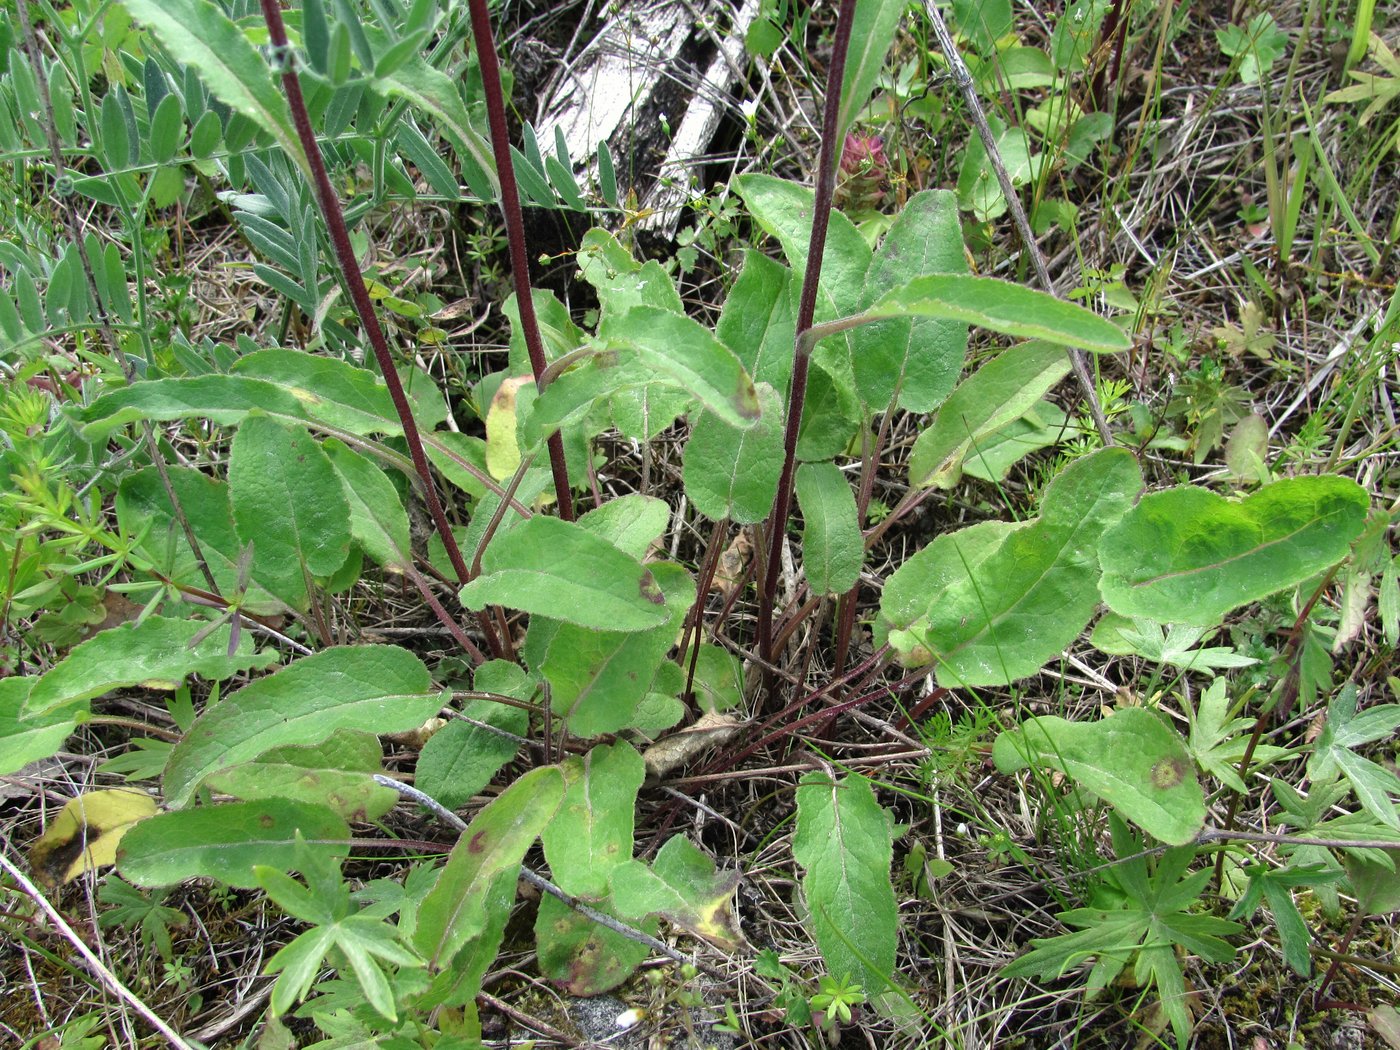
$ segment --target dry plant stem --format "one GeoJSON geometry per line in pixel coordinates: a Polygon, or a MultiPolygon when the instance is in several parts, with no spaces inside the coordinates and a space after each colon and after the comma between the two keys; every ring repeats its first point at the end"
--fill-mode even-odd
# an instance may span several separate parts
{"type": "MultiPolygon", "coordinates": [[[[958,50],[936,3],[926,0],[925,11],[932,25],[954,80],[963,96],[985,150],[989,163],[993,169],[1039,283],[1048,294],[1056,294],[1043,254],[1040,250],[1023,207],[1003,161],[976,91],[975,83],[958,50]]],[[[1112,435],[1098,400],[1093,380],[1082,351],[1070,348],[1067,352],[1096,427],[1105,446],[1114,445],[1112,435]]]]}
{"type": "MultiPolygon", "coordinates": [[[[425,501],[454,570],[463,586],[472,578],[456,542],[436,488],[415,419],[393,362],[393,357],[368,294],[365,281],[350,242],[342,208],[332,186],[305,105],[278,0],[260,0],[271,43],[286,63],[280,78],[310,171],[318,202],[329,231],[341,272],[394,404],[415,469],[423,484],[425,501]]],[[[477,615],[478,624],[493,653],[500,654],[500,643],[485,613],[477,615]]]]}
{"type": "MultiPolygon", "coordinates": [[[[802,339],[814,318],[823,253],[834,192],[838,151],[838,111],[856,0],[841,0],[827,79],[827,87],[809,247],[796,322],[797,337],[784,436],[784,459],[774,506],[763,531],[769,543],[764,575],[759,589],[758,634],[760,656],[770,664],[774,662],[772,630],[773,601],[790,508],[796,461],[796,448],[805,398],[811,349],[802,339]]],[[[774,682],[770,674],[765,674],[765,692],[772,694],[774,682]]]]}
{"type": "Polygon", "coordinates": [[[583,1045],[562,1031],[551,1026],[542,1020],[519,1009],[485,991],[477,993],[477,998],[483,1003],[511,1018],[519,1024],[529,1030],[568,1047],[579,1047],[583,1045]]]}
{"type": "Polygon", "coordinates": [[[694,679],[698,663],[699,639],[704,609],[717,569],[718,562],[722,553],[721,542],[730,521],[726,518],[716,522],[711,532],[700,574],[697,597],[683,635],[680,650],[684,654],[689,646],[690,658],[688,662],[687,676],[683,697],[687,698],[692,695],[694,679]],[[695,643],[692,648],[692,638],[695,643]]]}
{"type": "Polygon", "coordinates": [[[0,866],[46,915],[57,930],[79,953],[93,974],[101,983],[125,1002],[171,1045],[179,1050],[194,1050],[188,1043],[172,1029],[142,1000],[133,993],[99,958],[27,876],[0,852],[0,866]]]}
{"type": "MultiPolygon", "coordinates": [[[[114,331],[96,284],[93,268],[72,210],[65,201],[59,208],[69,240],[77,254],[104,338],[128,382],[133,379],[134,370],[114,331]]],[[[173,485],[151,423],[142,420],[141,428],[147,451],[198,567],[211,592],[218,593],[218,586],[173,485]]],[[[56,128],[51,95],[45,90],[39,92],[42,104],[41,123],[44,131],[56,184],[65,174],[65,167],[56,128]]],[[[20,21],[23,48],[33,70],[43,70],[30,16],[28,0],[19,0],[17,7],[20,21]]]]}
{"type": "MultiPolygon", "coordinates": [[[[1260,711],[1247,744],[1236,771],[1243,782],[1246,778],[1256,749],[1271,715],[1286,714],[1296,701],[1299,691],[1304,629],[1313,608],[1330,585],[1340,567],[1336,565],[1324,578],[1296,618],[1288,640],[1289,655],[1288,672],[1280,690],[1278,703],[1260,711]]],[[[1233,830],[1240,796],[1232,793],[1223,823],[1225,832],[1233,830]]],[[[1223,883],[1224,853],[1217,858],[1215,877],[1217,887],[1223,883]]]]}
{"type": "MultiPolygon", "coordinates": [[[[567,893],[542,876],[522,864],[519,877],[543,892],[555,897],[572,910],[626,938],[642,944],[678,963],[690,963],[711,976],[727,982],[728,978],[719,971],[693,960],[658,939],[593,908],[567,893]]],[[[468,828],[468,823],[457,814],[421,790],[387,776],[376,773],[374,781],[427,808],[445,823],[461,833],[468,828]]]]}
{"type": "MultiPolygon", "coordinates": [[[[523,336],[538,389],[542,392],[545,386],[544,374],[547,364],[537,318],[534,310],[523,218],[513,167],[501,80],[487,0],[468,0],[475,48],[483,83],[492,148],[500,187],[500,201],[507,234],[513,282],[523,336]]],[[[560,517],[567,521],[574,519],[561,435],[557,430],[547,442],[560,517]]]]}

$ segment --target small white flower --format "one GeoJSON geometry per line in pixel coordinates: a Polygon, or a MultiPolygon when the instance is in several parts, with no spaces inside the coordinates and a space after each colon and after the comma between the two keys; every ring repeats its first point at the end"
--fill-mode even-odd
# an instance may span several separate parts
{"type": "Polygon", "coordinates": [[[618,1015],[615,1021],[615,1026],[620,1030],[627,1030],[635,1026],[643,1020],[645,1016],[645,1011],[638,1008],[631,1008],[618,1015]]]}
{"type": "Polygon", "coordinates": [[[755,121],[758,105],[758,100],[755,98],[740,102],[740,110],[746,121],[751,123],[755,121]]]}

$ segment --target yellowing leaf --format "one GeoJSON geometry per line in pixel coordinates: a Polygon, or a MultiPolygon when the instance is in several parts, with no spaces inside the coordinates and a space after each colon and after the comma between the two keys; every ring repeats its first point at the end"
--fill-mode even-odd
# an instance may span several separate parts
{"type": "Polygon", "coordinates": [[[517,396],[522,387],[533,386],[534,380],[529,376],[518,376],[503,380],[492,399],[486,416],[486,428],[487,434],[485,456],[487,471],[497,480],[504,480],[512,476],[518,468],[521,460],[521,452],[517,439],[517,396]]]}
{"type": "Polygon", "coordinates": [[[115,863],[117,846],[128,829],[136,823],[155,814],[158,808],[155,800],[142,792],[120,789],[89,792],[68,801],[30,851],[30,865],[40,880],[51,888],[70,882],[85,872],[115,863]]]}

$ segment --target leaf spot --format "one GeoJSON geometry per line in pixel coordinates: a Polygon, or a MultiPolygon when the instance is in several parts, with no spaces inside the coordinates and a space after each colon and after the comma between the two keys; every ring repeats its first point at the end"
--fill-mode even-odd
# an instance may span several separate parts
{"type": "Polygon", "coordinates": [[[1151,776],[1154,787],[1163,790],[1168,790],[1177,786],[1184,781],[1186,774],[1185,762],[1178,757],[1162,758],[1153,765],[1151,776]]]}

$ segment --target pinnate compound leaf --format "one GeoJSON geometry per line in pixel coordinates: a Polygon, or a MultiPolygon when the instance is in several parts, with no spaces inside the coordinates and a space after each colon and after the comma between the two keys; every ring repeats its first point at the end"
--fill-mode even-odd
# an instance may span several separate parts
{"type": "Polygon", "coordinates": [[[349,828],[342,818],[323,806],[283,799],[263,799],[159,814],[140,823],[123,838],[116,861],[122,876],[142,886],[168,886],[196,877],[209,877],[232,887],[252,889],[259,885],[254,868],[264,866],[285,870],[299,866],[299,851],[310,848],[328,856],[344,856],[348,851],[349,828]]]}
{"type": "Polygon", "coordinates": [[[609,875],[616,866],[632,860],[634,817],[637,793],[646,775],[641,755],[629,744],[621,740],[615,745],[598,745],[581,759],[572,758],[562,767],[568,787],[561,808],[541,836],[546,857],[559,887],[571,895],[600,900],[607,896],[609,875]]]}
{"type": "Polygon", "coordinates": [[[387,76],[376,78],[376,85],[390,95],[403,98],[420,110],[433,116],[442,131],[462,157],[470,157],[490,181],[492,188],[498,192],[499,188],[493,153],[482,134],[473,124],[454,82],[444,73],[434,68],[419,56],[415,55],[397,67],[387,76]]]}
{"type": "Polygon", "coordinates": [[[903,608],[891,606],[886,618],[895,623],[908,617],[908,602],[927,603],[904,635],[891,635],[891,642],[907,656],[937,660],[937,679],[946,686],[1005,684],[1035,673],[1074,641],[1099,606],[1096,554],[1100,534],[1123,515],[1144,484],[1135,458],[1125,449],[1110,447],[1070,464],[1044,491],[1039,519],[1015,526],[984,525],[939,537],[924,558],[916,555],[891,578],[903,608]]]}
{"type": "Polygon", "coordinates": [[[373,645],[328,649],[295,662],[236,691],[200,715],[184,739],[173,748],[165,773],[164,788],[169,805],[183,807],[201,781],[212,773],[251,760],[276,747],[319,744],[339,730],[358,730],[380,734],[415,730],[444,705],[444,695],[434,690],[426,667],[411,652],[394,646],[373,645]]]}
{"type": "Polygon", "coordinates": [[[69,800],[30,849],[30,866],[43,883],[52,888],[71,881],[84,873],[116,862],[117,849],[124,835],[137,823],[158,813],[157,801],[141,791],[125,789],[89,791],[69,800]]]}
{"type": "Polygon", "coordinates": [[[1068,374],[1071,367],[1064,349],[1047,343],[1034,342],[1007,349],[960,384],[946,400],[932,425],[917,437],[910,459],[910,483],[916,487],[951,488],[960,479],[964,461],[998,430],[1021,417],[1068,374]]]}
{"type": "Polygon", "coordinates": [[[758,423],[748,430],[738,430],[709,413],[702,414],[694,423],[684,453],[683,476],[686,493],[699,512],[716,521],[728,518],[741,524],[750,524],[764,520],[771,511],[776,494],[782,462],[784,409],[779,394],[766,382],[757,386],[761,413],[758,423]]]}
{"type": "Polygon", "coordinates": [[[930,317],[962,322],[1024,339],[1039,339],[1062,346],[1097,352],[1116,352],[1128,349],[1131,341],[1121,328],[1081,307],[1028,287],[988,277],[949,273],[921,276],[883,296],[860,316],[870,320],[903,317],[930,317]]]}
{"type": "MultiPolygon", "coordinates": [[[[529,711],[490,699],[472,699],[463,706],[461,719],[453,719],[435,733],[423,747],[416,764],[416,785],[445,806],[458,808],[483,789],[502,766],[515,756],[528,729],[529,711]]],[[[531,700],[537,686],[518,665],[502,660],[492,660],[475,669],[473,683],[475,691],[495,693],[523,701],[531,700]]]]}
{"type": "Polygon", "coordinates": [[[1071,777],[1158,839],[1174,846],[1191,842],[1205,824],[1205,800],[1184,740],[1152,713],[1142,708],[1127,708],[1096,722],[1071,722],[1054,715],[1029,719],[1017,729],[1000,734],[994,743],[993,757],[998,769],[1007,774],[1029,766],[1051,768],[1071,777]]]}
{"type": "MultiPolygon", "coordinates": [[[[898,406],[913,412],[929,412],[942,403],[954,387],[965,360],[969,326],[961,321],[932,318],[911,318],[876,322],[861,326],[851,333],[852,359],[857,391],[874,412],[884,410],[898,389],[898,406]]],[[[917,275],[968,272],[956,198],[949,190],[920,191],[911,197],[878,247],[863,281],[865,306],[917,275]]]]}
{"type": "Polygon", "coordinates": [[[1299,583],[1341,560],[1364,527],[1368,504],[1367,492],[1352,480],[1332,475],[1280,480],[1237,502],[1196,486],[1183,486],[1146,496],[1102,537],[1099,554],[1104,573],[1100,585],[1105,601],[1119,614],[1210,627],[1232,609],[1299,583]]]}
{"type": "Polygon", "coordinates": [[[192,647],[191,643],[211,626],[204,621],[151,616],[140,622],[129,622],[102,632],[75,647],[63,660],[39,679],[23,705],[22,714],[27,719],[122,687],[140,685],[172,691],[188,674],[197,674],[211,681],[220,681],[244,670],[265,668],[277,662],[276,652],[255,653],[250,637],[244,633],[234,654],[229,653],[230,628],[218,627],[192,647]]]}
{"type": "Polygon", "coordinates": [[[501,871],[516,870],[529,846],[554,817],[565,794],[564,777],[558,767],[548,766],[528,771],[485,807],[461,834],[435,884],[419,908],[413,944],[435,970],[448,966],[461,947],[486,930],[488,891],[501,871]]]}
{"type": "Polygon", "coordinates": [[[482,556],[482,574],[461,589],[461,599],[468,609],[479,610],[492,603],[593,629],[622,632],[641,631],[659,626],[670,618],[662,593],[650,571],[609,542],[576,524],[538,515],[495,537],[482,556]]]}
{"type": "Polygon", "coordinates": [[[655,306],[639,306],[605,322],[600,329],[600,340],[607,348],[635,351],[642,364],[660,379],[680,388],[699,400],[705,408],[730,425],[742,429],[752,426],[759,419],[760,407],[754,383],[735,354],[703,326],[688,316],[655,306]]]}
{"type": "Polygon", "coordinates": [[[891,881],[892,817],[879,805],[868,781],[855,773],[837,782],[822,772],[805,774],[797,790],[797,820],[792,853],[805,870],[802,886],[809,913],[808,920],[829,973],[859,983],[869,994],[880,994],[889,987],[895,960],[897,933],[897,906],[891,881]]]}
{"type": "Polygon", "coordinates": [[[856,502],[849,483],[840,469],[830,462],[801,464],[796,473],[796,491],[803,518],[802,549],[803,568],[813,592],[819,594],[844,593],[856,584],[864,559],[864,539],[860,530],[856,502]]]}
{"type": "Polygon", "coordinates": [[[129,13],[152,30],[161,43],[179,63],[194,68],[212,93],[236,112],[252,120],[262,130],[268,133],[304,173],[310,170],[293,126],[286,100],[267,63],[235,23],[211,0],[122,0],[129,13]]]}
{"type": "Polygon", "coordinates": [[[30,763],[53,755],[76,728],[79,720],[87,714],[87,705],[65,705],[47,712],[30,716],[22,713],[28,696],[37,679],[22,677],[0,678],[0,776],[14,773],[30,763]]]}
{"type": "Polygon", "coordinates": [[[350,509],[339,478],[322,448],[304,429],[287,427],[263,415],[252,415],[239,427],[230,452],[229,491],[235,526],[243,543],[254,545],[254,562],[278,575],[293,575],[304,565],[313,576],[329,576],[345,563],[351,542],[350,509]]]}
{"type": "Polygon", "coordinates": [[[713,859],[683,836],[677,835],[667,841],[650,866],[632,859],[611,872],[612,901],[619,913],[635,920],[655,914],[726,951],[738,951],[744,942],[734,923],[730,902],[739,883],[739,872],[717,873],[713,859]]]}

